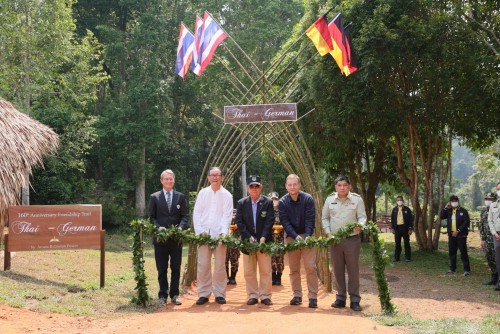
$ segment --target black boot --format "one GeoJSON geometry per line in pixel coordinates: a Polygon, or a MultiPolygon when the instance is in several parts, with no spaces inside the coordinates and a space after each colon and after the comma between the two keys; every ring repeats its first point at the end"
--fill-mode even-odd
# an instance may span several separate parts
{"type": "Polygon", "coordinates": [[[282,273],[277,273],[276,276],[276,283],[275,285],[281,286],[281,279],[282,273]]]}
{"type": "Polygon", "coordinates": [[[498,281],[498,273],[496,274],[492,274],[491,276],[491,280],[483,282],[482,285],[495,285],[498,281]]]}
{"type": "Polygon", "coordinates": [[[235,279],[236,273],[237,275],[237,270],[233,271],[232,269],[231,271],[231,275],[228,280],[228,284],[235,285],[237,284],[235,279]]]}

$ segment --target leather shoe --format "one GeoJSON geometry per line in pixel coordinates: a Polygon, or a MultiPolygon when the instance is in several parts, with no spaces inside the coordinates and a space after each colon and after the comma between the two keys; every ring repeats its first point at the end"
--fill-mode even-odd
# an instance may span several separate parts
{"type": "Polygon", "coordinates": [[[273,305],[272,301],[268,298],[264,299],[263,300],[262,298],[261,303],[268,306],[273,305]]]}
{"type": "Polygon", "coordinates": [[[344,308],[346,306],[346,302],[344,301],[338,300],[338,299],[334,301],[331,305],[332,307],[337,308],[344,308]]]}
{"type": "Polygon", "coordinates": [[[177,305],[182,305],[182,303],[179,296],[177,295],[175,295],[175,296],[171,298],[172,304],[177,305]]]}
{"type": "Polygon", "coordinates": [[[199,298],[196,303],[198,305],[202,305],[208,302],[209,300],[208,298],[204,297],[199,297],[199,298]]]}
{"type": "Polygon", "coordinates": [[[362,308],[359,303],[360,302],[351,302],[350,304],[350,308],[354,311],[361,311],[362,309],[362,308]]]}
{"type": "Polygon", "coordinates": [[[226,284],[231,285],[235,285],[237,284],[235,278],[231,277],[228,279],[228,283],[226,284]]]}
{"type": "Polygon", "coordinates": [[[216,297],[215,300],[218,304],[226,304],[226,301],[224,297],[218,296],[220,297],[216,297]]]}
{"type": "Polygon", "coordinates": [[[317,308],[317,299],[309,299],[309,303],[308,307],[311,308],[317,308]]]}
{"type": "Polygon", "coordinates": [[[291,301],[290,300],[290,305],[300,305],[302,302],[302,297],[293,297],[291,301]]]}
{"type": "Polygon", "coordinates": [[[248,298],[247,305],[254,305],[258,303],[258,300],[255,298],[250,298],[249,300],[248,298]]]}

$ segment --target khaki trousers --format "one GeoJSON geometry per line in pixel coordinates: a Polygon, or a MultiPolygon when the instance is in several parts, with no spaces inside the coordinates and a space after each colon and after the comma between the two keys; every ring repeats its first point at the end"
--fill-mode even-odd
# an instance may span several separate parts
{"type": "Polygon", "coordinates": [[[246,291],[249,298],[270,299],[272,295],[271,285],[272,287],[272,271],[271,256],[260,252],[248,255],[244,254],[243,256],[244,276],[246,284],[246,291]],[[257,280],[257,266],[258,264],[259,276],[259,280],[257,280]]]}
{"type": "Polygon", "coordinates": [[[359,260],[361,245],[361,239],[359,235],[356,235],[348,238],[340,243],[330,247],[330,252],[333,268],[334,280],[337,292],[336,299],[342,301],[346,301],[346,283],[345,272],[347,267],[348,279],[348,290],[351,302],[360,302],[361,299],[359,291],[359,260]]]}
{"type": "MultiPolygon", "coordinates": [[[[294,297],[302,297],[301,275],[300,271],[301,259],[303,260],[304,266],[306,273],[306,279],[308,291],[308,299],[317,299],[318,287],[318,281],[316,265],[316,249],[303,248],[292,252],[287,252],[288,256],[290,272],[289,276],[294,297]]],[[[294,240],[294,239],[288,236],[285,241],[286,245],[294,240]]]]}
{"type": "Polygon", "coordinates": [[[200,245],[198,249],[197,276],[197,284],[198,296],[209,298],[213,291],[215,297],[226,297],[227,278],[225,270],[226,246],[224,245],[219,245],[213,250],[207,245],[200,245]],[[212,274],[211,263],[212,253],[214,256],[214,264],[213,277],[212,274]]]}

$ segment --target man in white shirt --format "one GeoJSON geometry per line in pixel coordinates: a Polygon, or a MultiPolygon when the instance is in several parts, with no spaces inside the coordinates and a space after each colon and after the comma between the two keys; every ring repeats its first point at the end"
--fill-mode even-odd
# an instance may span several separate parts
{"type": "MultiPolygon", "coordinates": [[[[193,217],[193,224],[196,235],[210,235],[210,237],[215,239],[229,234],[229,227],[232,219],[233,205],[233,201],[231,193],[222,186],[224,177],[219,167],[213,167],[209,169],[208,178],[210,185],[199,192],[194,206],[193,217]]],[[[220,243],[215,249],[211,249],[209,245],[201,245],[198,249],[197,278],[197,286],[199,298],[195,304],[202,305],[208,302],[210,296],[213,292],[215,296],[215,301],[220,304],[226,304],[226,273],[225,268],[226,246],[220,243]],[[211,263],[212,253],[214,257],[214,270],[212,277],[211,263]]]]}

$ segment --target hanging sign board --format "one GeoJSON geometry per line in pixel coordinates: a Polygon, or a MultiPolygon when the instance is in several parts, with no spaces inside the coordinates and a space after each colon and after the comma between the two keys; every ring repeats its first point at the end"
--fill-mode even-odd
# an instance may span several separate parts
{"type": "Polygon", "coordinates": [[[297,103],[281,103],[279,104],[270,104],[248,105],[224,106],[224,120],[225,124],[244,123],[276,122],[291,121],[297,121],[297,103]]]}
{"type": "Polygon", "coordinates": [[[9,252],[22,251],[58,250],[77,249],[97,249],[101,248],[100,235],[102,229],[101,212],[101,205],[33,205],[31,206],[13,206],[9,207],[9,241],[7,245],[9,252]]]}

